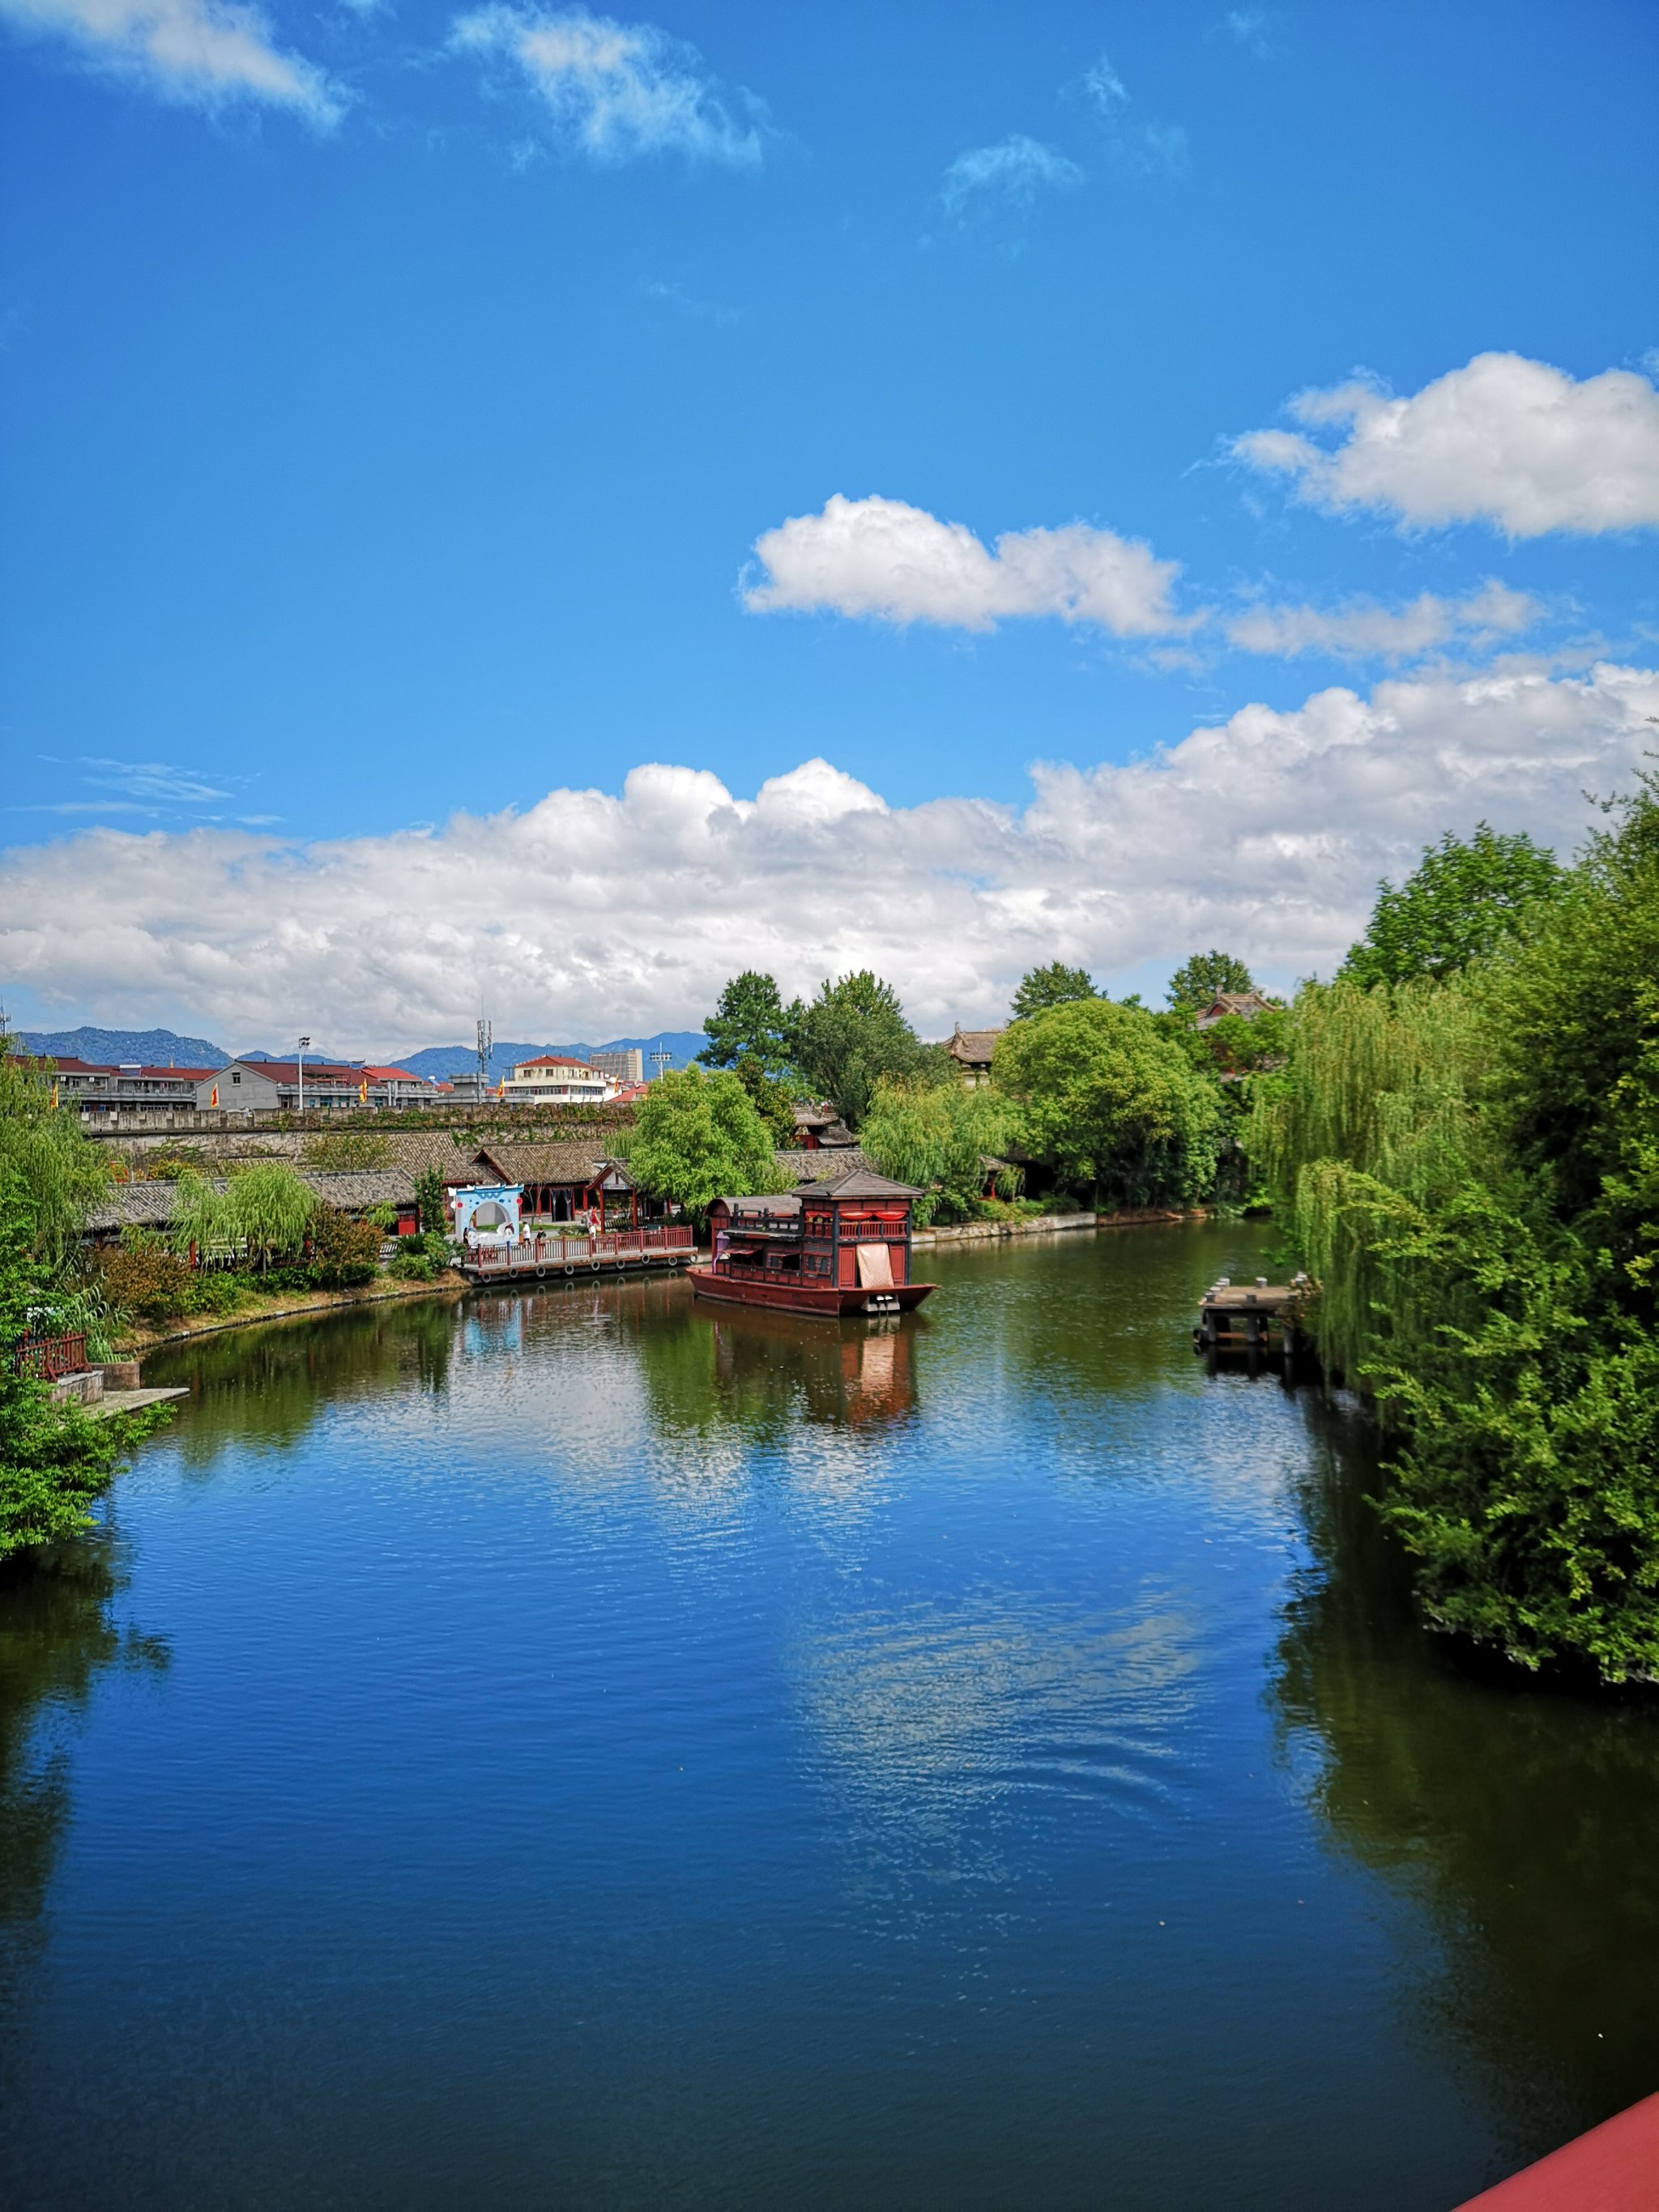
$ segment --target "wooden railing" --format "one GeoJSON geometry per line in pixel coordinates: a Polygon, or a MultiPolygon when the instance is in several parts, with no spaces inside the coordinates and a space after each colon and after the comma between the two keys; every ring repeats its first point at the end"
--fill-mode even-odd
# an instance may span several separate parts
{"type": "Polygon", "coordinates": [[[693,1249],[696,1239],[690,1224],[653,1224],[574,1237],[550,1235],[532,1237],[511,1244],[491,1245],[480,1243],[471,1249],[468,1260],[481,1269],[513,1270],[540,1266],[549,1269],[585,1264],[596,1260],[623,1258],[653,1251],[693,1249]]]}
{"type": "Polygon", "coordinates": [[[88,1366],[84,1332],[52,1336],[25,1337],[13,1348],[11,1361],[14,1372],[50,1381],[68,1375],[84,1372],[88,1366]]]}

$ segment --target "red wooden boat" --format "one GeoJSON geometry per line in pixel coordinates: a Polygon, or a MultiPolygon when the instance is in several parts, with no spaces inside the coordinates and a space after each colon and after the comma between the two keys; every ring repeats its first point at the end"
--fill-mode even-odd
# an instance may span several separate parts
{"type": "Polygon", "coordinates": [[[710,1207],[713,1263],[687,1271],[699,1297],[819,1317],[902,1313],[917,1306],[937,1285],[912,1280],[912,1212],[917,1190],[859,1167],[788,1196],[717,1199],[710,1207]]]}

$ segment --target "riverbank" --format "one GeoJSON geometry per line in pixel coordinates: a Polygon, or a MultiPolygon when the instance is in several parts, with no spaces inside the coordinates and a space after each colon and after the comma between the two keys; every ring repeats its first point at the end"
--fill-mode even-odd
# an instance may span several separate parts
{"type": "Polygon", "coordinates": [[[216,1314],[185,1316],[153,1328],[140,1328],[126,1333],[119,1357],[138,1358],[162,1344],[310,1314],[389,1302],[437,1296],[465,1297],[472,1287],[459,1273],[450,1269],[429,1282],[395,1280],[386,1277],[368,1285],[331,1291],[321,1290],[270,1293],[257,1304],[230,1315],[216,1314]]]}
{"type": "Polygon", "coordinates": [[[913,1249],[922,1249],[938,1244],[1001,1239],[1091,1229],[1097,1225],[1097,1218],[1091,1211],[959,1224],[916,1231],[912,1238],[913,1249]]]}

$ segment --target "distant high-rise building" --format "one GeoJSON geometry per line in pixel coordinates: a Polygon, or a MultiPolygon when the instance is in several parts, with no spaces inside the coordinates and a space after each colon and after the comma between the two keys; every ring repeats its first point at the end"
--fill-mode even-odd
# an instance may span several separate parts
{"type": "Polygon", "coordinates": [[[609,1078],[620,1087],[638,1085],[644,1080],[643,1052],[640,1048],[592,1052],[587,1055],[588,1064],[595,1070],[609,1078]]]}

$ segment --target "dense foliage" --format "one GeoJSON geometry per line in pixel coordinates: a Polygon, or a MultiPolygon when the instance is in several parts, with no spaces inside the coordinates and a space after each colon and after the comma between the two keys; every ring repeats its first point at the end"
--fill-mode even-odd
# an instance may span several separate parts
{"type": "Polygon", "coordinates": [[[1166,994],[1170,1007],[1190,1015],[1206,1012],[1219,994],[1243,994],[1255,988],[1248,965],[1233,956],[1214,949],[1207,952],[1192,956],[1172,974],[1166,994]]]}
{"type": "Polygon", "coordinates": [[[1056,961],[1029,971],[1022,979],[1012,1000],[1012,1018],[1017,1020],[1028,1018],[1053,1006],[1091,999],[1097,994],[1086,970],[1056,961]]]}
{"type": "Polygon", "coordinates": [[[1382,882],[1365,936],[1350,952],[1340,974],[1363,987],[1396,983],[1423,975],[1443,979],[1493,951],[1559,888],[1562,872],[1553,854],[1522,833],[1498,836],[1483,821],[1467,842],[1448,832],[1437,846],[1425,848],[1420,866],[1400,889],[1382,882]]]}
{"type": "Polygon", "coordinates": [[[629,1169],[645,1191],[675,1200],[694,1213],[702,1213],[717,1196],[757,1194],[788,1188],[788,1178],[779,1172],[771,1132],[738,1075],[730,1071],[707,1072],[696,1065],[667,1073],[650,1086],[626,1144],[629,1169]]]}
{"type": "Polygon", "coordinates": [[[951,1067],[943,1080],[883,1079],[878,1084],[860,1133],[861,1147],[883,1173],[925,1192],[915,1210],[919,1224],[936,1219],[959,1220],[971,1214],[988,1188],[1005,1200],[1016,1195],[1021,1176],[1000,1155],[1014,1136],[1018,1119],[1009,1103],[994,1087],[968,1088],[951,1067]]]}
{"type": "Polygon", "coordinates": [[[1096,999],[1062,1005],[1012,1025],[998,1042],[992,1066],[996,1086],[1018,1107],[1024,1146],[1068,1182],[1096,1188],[1098,1202],[1130,1207],[1189,1203],[1207,1193],[1214,1180],[1223,1117],[1215,1085],[1179,1045],[1161,1032],[1158,1018],[1142,1009],[1096,999]]]}
{"type": "Polygon", "coordinates": [[[94,1422],[14,1364],[14,1351],[23,1336],[84,1328],[100,1309],[78,1273],[79,1240],[89,1207],[104,1186],[106,1170],[73,1115],[53,1108],[49,1073],[12,1054],[0,1033],[0,1557],[58,1540],[88,1525],[88,1505],[105,1486],[131,1446],[160,1416],[117,1417],[94,1422]]]}
{"type": "Polygon", "coordinates": [[[913,1075],[921,1066],[924,1053],[892,988],[867,969],[823,982],[817,995],[793,1020],[792,1051],[796,1068],[811,1090],[830,1099],[851,1127],[859,1128],[879,1081],[913,1075]]]}
{"type": "Polygon", "coordinates": [[[1299,1255],[1323,1286],[1317,1327],[1326,1357],[1375,1389],[1399,1445],[1385,1511],[1418,1560],[1420,1589],[1433,1617],[1534,1665],[1559,1656],[1590,1662],[1608,1680],[1659,1678],[1659,1354],[1654,1261],[1659,1255],[1659,805],[1646,787],[1561,879],[1539,870],[1539,896],[1514,909],[1484,956],[1390,988],[1348,979],[1300,996],[1287,1068],[1263,1084],[1256,1129],[1299,1255]]]}

